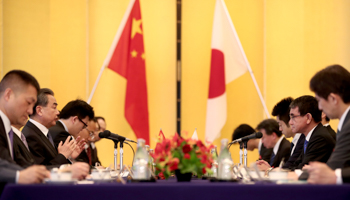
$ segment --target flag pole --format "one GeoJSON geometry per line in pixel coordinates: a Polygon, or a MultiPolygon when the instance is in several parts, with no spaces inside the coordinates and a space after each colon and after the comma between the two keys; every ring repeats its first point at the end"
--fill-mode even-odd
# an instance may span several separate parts
{"type": "MultiPolygon", "coordinates": [[[[233,31],[239,47],[243,55],[244,60],[247,66],[249,72],[252,78],[254,84],[257,91],[262,104],[266,115],[267,115],[268,118],[270,118],[270,115],[267,108],[264,100],[261,93],[256,81],[255,77],[251,68],[248,60],[245,54],[242,46],[238,38],[238,36],[233,25],[232,21],[230,20],[229,19],[230,25],[233,31]]],[[[224,6],[223,6],[226,14],[230,19],[230,16],[225,3],[223,0],[221,0],[224,6]]]]}
{"type": "Polygon", "coordinates": [[[104,70],[106,65],[103,65],[100,70],[99,74],[96,80],[92,90],[89,97],[87,101],[87,102],[89,105],[91,101],[93,96],[98,84],[104,70]]]}

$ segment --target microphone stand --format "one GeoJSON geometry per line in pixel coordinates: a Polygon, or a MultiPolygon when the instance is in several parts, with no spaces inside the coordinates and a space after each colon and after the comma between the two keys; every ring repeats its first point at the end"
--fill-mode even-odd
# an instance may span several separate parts
{"type": "Polygon", "coordinates": [[[240,160],[240,167],[243,163],[243,149],[242,151],[243,147],[243,143],[241,142],[239,143],[240,147],[240,153],[239,151],[240,160]]]}
{"type": "Polygon", "coordinates": [[[247,165],[247,142],[249,141],[244,141],[244,164],[245,168],[247,165]]]}
{"type": "Polygon", "coordinates": [[[120,142],[120,170],[122,170],[123,166],[123,144],[124,140],[123,140],[121,141],[120,142]]]}
{"type": "Polygon", "coordinates": [[[114,169],[117,173],[117,157],[118,151],[117,150],[118,146],[117,146],[119,141],[117,140],[113,140],[114,144],[114,169]]]}

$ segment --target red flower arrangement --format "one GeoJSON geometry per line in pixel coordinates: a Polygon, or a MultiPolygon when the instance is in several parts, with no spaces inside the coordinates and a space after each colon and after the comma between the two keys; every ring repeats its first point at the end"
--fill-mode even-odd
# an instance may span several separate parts
{"type": "Polygon", "coordinates": [[[207,147],[199,140],[188,139],[184,139],[176,133],[171,139],[167,139],[163,137],[157,142],[155,150],[153,156],[156,167],[156,174],[159,174],[159,177],[163,178],[168,179],[173,172],[178,169],[182,173],[193,173],[200,177],[207,172],[211,172],[210,168],[213,160],[212,156],[210,153],[210,149],[213,148],[213,144],[207,147]]]}

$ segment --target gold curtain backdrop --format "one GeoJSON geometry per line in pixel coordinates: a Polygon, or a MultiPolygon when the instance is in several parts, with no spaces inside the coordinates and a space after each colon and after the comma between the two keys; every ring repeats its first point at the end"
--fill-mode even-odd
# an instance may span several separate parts
{"type": "MultiPolygon", "coordinates": [[[[60,109],[71,100],[78,98],[87,100],[130,0],[74,0],[0,0],[0,54],[1,76],[13,69],[23,69],[34,75],[38,80],[41,86],[50,88],[54,91],[60,109]]],[[[311,93],[308,86],[310,78],[319,70],[330,64],[340,64],[350,70],[349,54],[350,50],[350,0],[288,0],[284,1],[274,0],[225,0],[228,10],[253,71],[257,82],[266,102],[269,112],[280,99],[289,96],[295,97],[311,93]]],[[[146,66],[151,144],[151,148],[155,147],[158,132],[161,127],[166,137],[176,133],[176,0],[140,0],[146,59],[146,66]]],[[[204,141],[206,108],[209,82],[212,24],[214,12],[215,0],[182,0],[182,95],[181,120],[182,130],[187,131],[189,138],[196,127],[199,138],[204,141]]],[[[231,139],[232,132],[240,123],[247,123],[254,127],[266,117],[250,75],[247,73],[226,86],[228,102],[228,115],[226,124],[222,130],[221,135],[214,143],[219,146],[221,138],[231,139]]],[[[97,115],[104,116],[107,121],[107,129],[131,139],[137,140],[124,116],[124,105],[126,80],[111,70],[105,69],[91,103],[97,115]]],[[[113,163],[113,142],[106,140],[96,143],[102,165],[107,166],[113,163]]],[[[130,147],[124,145],[124,163],[131,165],[132,153],[130,147]]],[[[238,147],[234,146],[231,150],[234,161],[238,163],[238,147]]],[[[256,150],[247,157],[249,164],[257,159],[258,154],[256,150]]],[[[334,120],[330,124],[335,128],[338,122],[334,120]]]]}

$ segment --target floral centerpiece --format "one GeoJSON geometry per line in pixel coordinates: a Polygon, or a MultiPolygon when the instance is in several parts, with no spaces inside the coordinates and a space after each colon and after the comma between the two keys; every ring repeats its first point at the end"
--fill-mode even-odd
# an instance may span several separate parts
{"type": "Polygon", "coordinates": [[[181,174],[190,173],[196,174],[199,177],[203,176],[206,172],[211,172],[210,168],[213,160],[211,153],[210,155],[210,150],[214,145],[206,146],[199,140],[189,139],[185,139],[180,136],[176,133],[171,139],[166,139],[161,131],[162,137],[156,145],[155,151],[153,155],[154,161],[156,165],[156,173],[162,178],[168,179],[175,170],[180,170],[181,174]]]}

